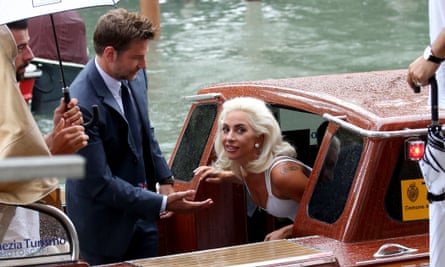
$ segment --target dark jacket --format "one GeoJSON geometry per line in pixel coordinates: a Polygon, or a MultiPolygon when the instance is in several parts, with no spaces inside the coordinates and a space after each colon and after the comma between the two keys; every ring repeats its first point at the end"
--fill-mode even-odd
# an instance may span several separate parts
{"type": "Polygon", "coordinates": [[[99,109],[99,121],[94,127],[87,127],[86,132],[90,137],[88,146],[80,150],[79,154],[87,159],[86,178],[78,180],[68,180],[66,184],[66,191],[67,211],[77,230],[81,248],[103,255],[117,257],[125,252],[133,233],[135,224],[138,219],[143,219],[155,225],[158,218],[162,200],[162,195],[140,188],[142,183],[147,182],[152,189],[156,182],[171,176],[171,172],[161,152],[148,116],[147,79],[145,70],[140,70],[135,80],[131,81],[130,85],[142,123],[144,158],[139,160],[134,152],[135,147],[129,138],[128,124],[117,103],[103,81],[92,59],[73,82],[70,88],[71,96],[79,100],[79,105],[83,114],[84,121],[90,121],[92,114],[92,105],[97,105],[99,109]],[[141,176],[146,173],[147,181],[141,176]]]}

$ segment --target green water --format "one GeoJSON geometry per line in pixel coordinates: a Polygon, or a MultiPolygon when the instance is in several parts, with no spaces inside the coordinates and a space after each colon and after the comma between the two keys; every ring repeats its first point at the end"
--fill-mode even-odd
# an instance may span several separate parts
{"type": "MultiPolygon", "coordinates": [[[[150,82],[149,101],[150,114],[162,150],[168,159],[174,146],[189,107],[189,103],[182,103],[181,96],[191,95],[204,86],[221,82],[291,77],[337,73],[406,68],[413,59],[420,55],[428,41],[427,0],[302,0],[273,0],[253,1],[231,0],[161,0],[161,40],[152,42],[147,57],[150,82]]],[[[80,12],[87,25],[90,51],[93,51],[91,42],[93,28],[98,17],[109,8],[88,8],[80,12]]],[[[135,11],[139,9],[139,0],[121,0],[119,6],[135,11]]]]}

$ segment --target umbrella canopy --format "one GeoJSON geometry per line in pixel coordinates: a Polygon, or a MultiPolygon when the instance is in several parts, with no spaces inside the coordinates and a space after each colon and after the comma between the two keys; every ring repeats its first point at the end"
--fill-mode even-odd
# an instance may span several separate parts
{"type": "MultiPolygon", "coordinates": [[[[54,24],[57,29],[57,36],[61,57],[63,61],[81,64],[86,64],[88,60],[86,30],[85,24],[78,12],[73,10],[53,14],[54,24]]],[[[55,42],[47,41],[53,39],[52,25],[50,16],[44,15],[28,19],[28,26],[30,38],[29,44],[32,49],[35,56],[41,58],[54,60],[58,60],[57,50],[55,42]]]]}
{"type": "Polygon", "coordinates": [[[28,18],[65,11],[89,7],[110,5],[114,5],[120,1],[118,0],[13,0],[15,1],[8,0],[0,1],[0,24],[4,24],[15,21],[28,18]]]}

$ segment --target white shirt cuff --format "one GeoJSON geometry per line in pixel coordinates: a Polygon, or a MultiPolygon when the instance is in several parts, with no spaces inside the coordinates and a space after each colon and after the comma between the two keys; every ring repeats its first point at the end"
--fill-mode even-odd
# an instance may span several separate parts
{"type": "Polygon", "coordinates": [[[161,205],[160,213],[161,213],[165,212],[167,203],[167,196],[165,195],[164,194],[163,199],[161,205]]]}

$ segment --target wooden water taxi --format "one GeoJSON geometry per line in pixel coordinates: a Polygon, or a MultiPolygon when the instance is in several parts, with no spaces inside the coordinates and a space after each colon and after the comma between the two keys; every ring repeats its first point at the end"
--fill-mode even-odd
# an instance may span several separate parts
{"type": "MultiPolygon", "coordinates": [[[[141,266],[153,266],[164,263],[168,265],[176,258],[179,262],[191,259],[194,266],[225,266],[229,265],[254,266],[280,266],[284,265],[319,266],[421,266],[428,263],[428,204],[424,182],[416,160],[420,155],[409,155],[410,146],[423,143],[431,117],[427,89],[416,95],[407,85],[405,79],[406,69],[297,78],[220,84],[201,89],[196,96],[184,97],[192,104],[170,162],[174,175],[179,178],[175,190],[197,189],[197,199],[212,198],[216,204],[210,209],[187,215],[178,214],[168,220],[160,222],[162,258],[131,262],[141,266]],[[300,160],[313,167],[309,184],[302,199],[294,224],[294,239],[273,243],[264,242],[248,244],[248,222],[244,188],[239,185],[228,184],[220,185],[201,183],[193,174],[193,169],[200,165],[211,164],[215,157],[212,148],[222,103],[226,100],[238,96],[251,96],[265,100],[276,115],[284,135],[296,148],[300,160]],[[322,170],[329,167],[326,161],[333,138],[340,140],[341,148],[333,173],[333,179],[323,179],[322,170]],[[317,143],[317,128],[327,120],[328,126],[321,145],[317,143]],[[179,256],[174,254],[192,252],[179,256]]],[[[272,230],[276,221],[268,217],[264,223],[272,230]]]]}

